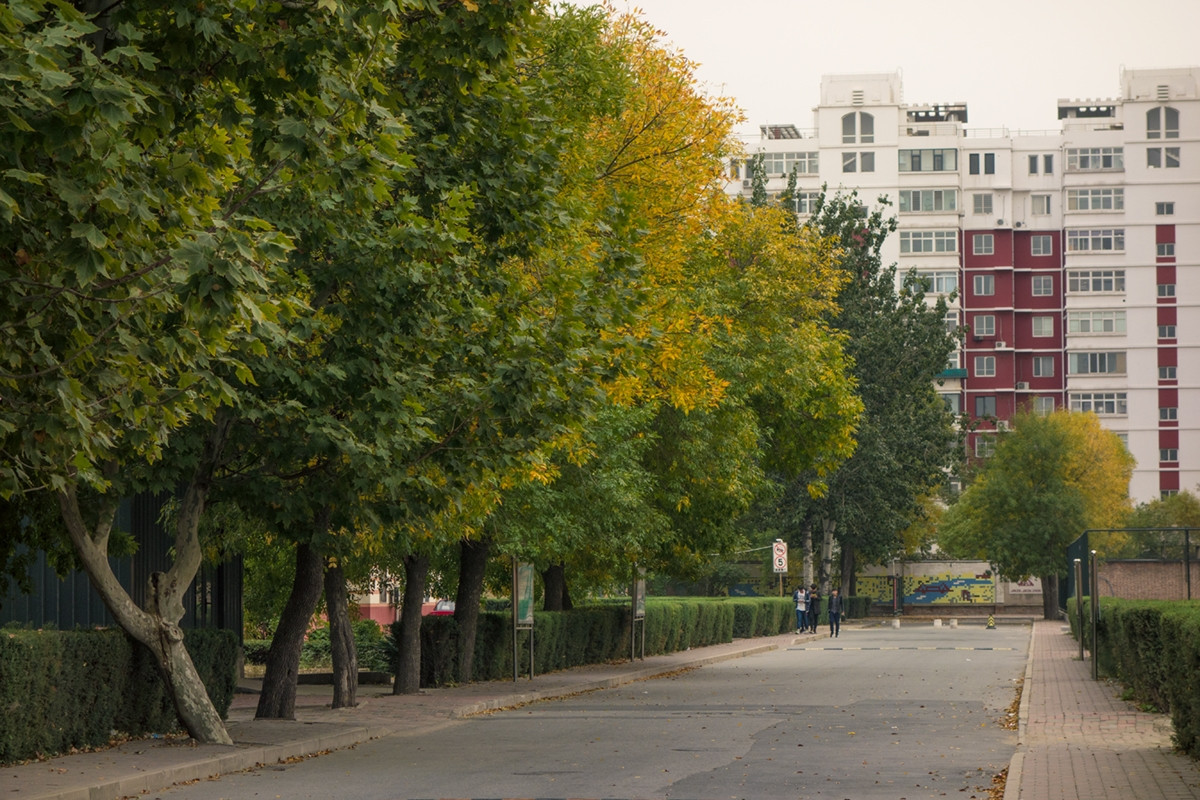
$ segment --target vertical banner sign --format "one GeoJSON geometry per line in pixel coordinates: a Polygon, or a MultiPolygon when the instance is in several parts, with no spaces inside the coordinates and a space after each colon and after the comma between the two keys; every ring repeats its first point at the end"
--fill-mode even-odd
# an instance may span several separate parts
{"type": "Polygon", "coordinates": [[[519,675],[519,656],[518,631],[529,630],[529,677],[532,682],[534,675],[534,637],[533,601],[534,579],[533,564],[517,563],[514,558],[512,572],[512,590],[513,628],[512,632],[513,650],[513,681],[517,682],[519,675]]]}
{"type": "Polygon", "coordinates": [[[773,553],[773,571],[777,574],[786,574],[788,570],[788,546],[785,541],[777,539],[772,545],[773,553]]]}
{"type": "Polygon", "coordinates": [[[641,622],[641,659],[645,659],[645,620],[646,610],[645,603],[646,595],[645,568],[635,565],[632,592],[631,647],[631,662],[638,656],[638,623],[641,622]]]}

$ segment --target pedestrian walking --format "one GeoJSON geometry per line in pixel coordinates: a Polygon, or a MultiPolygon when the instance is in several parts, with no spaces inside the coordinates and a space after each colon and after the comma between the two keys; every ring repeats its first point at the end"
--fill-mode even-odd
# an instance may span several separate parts
{"type": "Polygon", "coordinates": [[[817,584],[812,584],[809,591],[808,602],[808,616],[807,620],[809,632],[816,634],[817,630],[820,608],[821,598],[817,584]]]}
{"type": "Polygon", "coordinates": [[[829,600],[828,614],[829,620],[831,637],[838,637],[840,630],[840,619],[843,612],[843,600],[839,593],[839,589],[835,587],[832,590],[829,600]]]}
{"type": "Polygon", "coordinates": [[[795,603],[796,623],[796,633],[800,635],[807,627],[807,610],[808,594],[803,585],[799,585],[793,593],[793,599],[795,603]]]}

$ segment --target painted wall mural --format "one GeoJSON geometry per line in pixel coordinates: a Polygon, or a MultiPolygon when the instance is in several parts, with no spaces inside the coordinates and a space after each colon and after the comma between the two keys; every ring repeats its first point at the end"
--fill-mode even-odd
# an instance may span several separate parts
{"type": "MultiPolygon", "coordinates": [[[[995,581],[990,568],[977,572],[960,569],[925,575],[905,575],[902,579],[903,605],[941,605],[979,603],[996,603],[995,581]]],[[[869,595],[875,603],[892,603],[892,581],[889,575],[862,575],[857,580],[857,590],[860,595],[869,595]]]]}

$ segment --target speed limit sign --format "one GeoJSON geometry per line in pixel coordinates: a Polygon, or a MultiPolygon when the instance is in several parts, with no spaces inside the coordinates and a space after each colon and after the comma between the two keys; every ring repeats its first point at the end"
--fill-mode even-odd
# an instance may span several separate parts
{"type": "Polygon", "coordinates": [[[787,555],[787,543],[782,540],[777,540],[772,544],[773,556],[773,568],[775,573],[786,573],[788,570],[787,555]]]}

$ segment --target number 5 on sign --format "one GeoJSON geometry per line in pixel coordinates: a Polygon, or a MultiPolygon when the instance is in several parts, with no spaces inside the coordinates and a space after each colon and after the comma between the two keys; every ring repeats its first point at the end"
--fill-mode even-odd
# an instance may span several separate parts
{"type": "Polygon", "coordinates": [[[788,569],[787,551],[788,547],[787,543],[782,540],[777,540],[772,544],[773,554],[773,568],[775,573],[782,574],[787,573],[788,569]]]}

